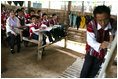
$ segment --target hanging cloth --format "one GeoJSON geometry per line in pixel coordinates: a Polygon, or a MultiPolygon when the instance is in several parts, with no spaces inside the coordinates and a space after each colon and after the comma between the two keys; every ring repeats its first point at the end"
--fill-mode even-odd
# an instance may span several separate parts
{"type": "Polygon", "coordinates": [[[76,20],[77,30],[79,29],[80,24],[81,20],[81,16],[77,16],[76,20]]]}
{"type": "Polygon", "coordinates": [[[14,6],[17,6],[18,2],[19,1],[14,1],[12,2],[16,5],[14,6]]]}
{"type": "Polygon", "coordinates": [[[83,29],[85,25],[85,17],[83,16],[81,16],[81,22],[80,23],[81,29],[83,29]]]}
{"type": "Polygon", "coordinates": [[[72,13],[70,11],[69,16],[69,24],[71,27],[72,23],[72,13]]]}
{"type": "Polygon", "coordinates": [[[12,1],[7,1],[10,6],[12,3],[12,1]]]}
{"type": "Polygon", "coordinates": [[[77,15],[73,15],[73,28],[75,28],[76,22],[77,15]]]}
{"type": "Polygon", "coordinates": [[[23,6],[24,1],[18,1],[19,5],[22,6],[23,6]]]}

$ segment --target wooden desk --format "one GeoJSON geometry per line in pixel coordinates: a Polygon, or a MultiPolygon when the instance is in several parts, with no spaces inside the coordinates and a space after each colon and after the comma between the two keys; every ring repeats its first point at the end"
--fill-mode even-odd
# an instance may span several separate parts
{"type": "MultiPolygon", "coordinates": [[[[50,27],[46,30],[37,30],[39,36],[38,40],[32,39],[28,39],[27,37],[23,37],[22,34],[23,28],[27,27],[29,26],[25,26],[17,28],[21,31],[20,32],[21,41],[24,40],[37,44],[38,44],[38,51],[37,56],[37,60],[41,60],[42,58],[42,56],[43,48],[48,46],[59,41],[63,39],[65,39],[65,49],[67,45],[67,36],[53,42],[42,46],[43,42],[43,33],[45,33],[45,32],[50,30],[48,29],[57,28],[55,27],[50,27]]],[[[64,26],[64,27],[68,27],[66,26],[68,25],[64,26]]],[[[66,29],[67,31],[67,28],[66,29]]]]}

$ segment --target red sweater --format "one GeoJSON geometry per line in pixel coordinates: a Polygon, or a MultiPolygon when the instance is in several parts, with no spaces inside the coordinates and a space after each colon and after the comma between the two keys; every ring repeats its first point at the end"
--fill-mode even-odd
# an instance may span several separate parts
{"type": "Polygon", "coordinates": [[[50,25],[48,18],[47,20],[46,20],[42,18],[41,21],[40,27],[42,24],[48,25],[47,26],[48,28],[50,25]]]}
{"type": "MultiPolygon", "coordinates": [[[[110,40],[109,33],[109,31],[112,29],[105,30],[101,29],[97,30],[97,26],[97,22],[95,18],[94,20],[93,20],[89,23],[87,27],[87,31],[95,34],[95,38],[97,42],[102,43],[104,41],[109,41],[110,40]],[[95,27],[96,29],[93,29],[93,27],[95,27]],[[93,26],[93,25],[94,25],[94,26],[93,26]]],[[[90,53],[91,51],[92,56],[94,56],[98,58],[98,59],[103,58],[104,58],[105,55],[107,51],[107,47],[106,49],[101,49],[99,53],[93,49],[90,45],[89,46],[87,42],[86,44],[86,53],[90,53]]],[[[110,23],[112,27],[112,25],[113,21],[111,18],[110,23]]]]}
{"type": "Polygon", "coordinates": [[[1,27],[2,29],[6,29],[6,26],[2,25],[6,23],[7,15],[3,14],[1,14],[1,25],[2,23],[1,27]]]}
{"type": "Polygon", "coordinates": [[[50,24],[53,25],[58,25],[59,23],[57,19],[55,20],[56,19],[51,19],[50,24]]]}
{"type": "Polygon", "coordinates": [[[35,23],[37,24],[31,23],[31,26],[29,28],[30,36],[30,38],[33,33],[34,35],[34,30],[33,32],[32,27],[36,28],[34,29],[39,29],[40,27],[40,23],[35,23]]]}

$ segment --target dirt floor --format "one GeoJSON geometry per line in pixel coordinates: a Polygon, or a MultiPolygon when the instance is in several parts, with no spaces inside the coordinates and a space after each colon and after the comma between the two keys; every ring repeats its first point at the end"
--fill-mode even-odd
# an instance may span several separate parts
{"type": "MultiPolygon", "coordinates": [[[[36,51],[37,47],[31,44],[29,47],[24,47],[22,44],[22,48],[20,53],[15,53],[13,56],[10,52],[10,48],[8,47],[0,46],[2,47],[1,51],[2,55],[1,53],[2,58],[1,65],[2,69],[1,67],[2,72],[1,77],[4,78],[58,78],[63,71],[73,63],[76,59],[76,58],[81,57],[85,56],[84,55],[69,49],[66,49],[62,47],[56,45],[52,45],[46,48],[46,54],[41,61],[37,61],[37,55],[36,51]]],[[[113,72],[111,72],[112,75],[108,77],[111,77],[116,78],[117,76],[117,67],[115,66],[113,66],[113,72]]]]}

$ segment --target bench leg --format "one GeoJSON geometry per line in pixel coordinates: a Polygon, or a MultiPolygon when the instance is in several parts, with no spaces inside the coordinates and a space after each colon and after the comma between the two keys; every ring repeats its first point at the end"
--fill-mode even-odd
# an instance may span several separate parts
{"type": "Polygon", "coordinates": [[[22,31],[23,30],[19,30],[20,32],[20,40],[22,41],[23,40],[22,31]]]}
{"type": "Polygon", "coordinates": [[[68,39],[66,35],[65,40],[65,46],[63,47],[67,48],[67,41],[68,39]]]}
{"type": "Polygon", "coordinates": [[[41,50],[38,49],[37,59],[38,61],[42,59],[42,50],[40,49],[41,50]]]}
{"type": "Polygon", "coordinates": [[[39,33],[39,39],[38,37],[39,42],[38,45],[38,50],[37,59],[38,61],[42,59],[42,54],[43,50],[41,49],[39,49],[42,45],[42,33],[39,33]]]}

